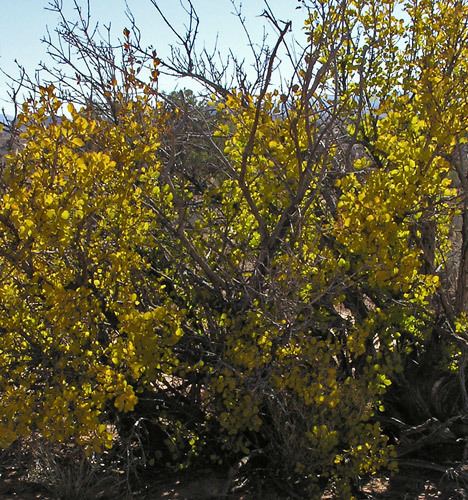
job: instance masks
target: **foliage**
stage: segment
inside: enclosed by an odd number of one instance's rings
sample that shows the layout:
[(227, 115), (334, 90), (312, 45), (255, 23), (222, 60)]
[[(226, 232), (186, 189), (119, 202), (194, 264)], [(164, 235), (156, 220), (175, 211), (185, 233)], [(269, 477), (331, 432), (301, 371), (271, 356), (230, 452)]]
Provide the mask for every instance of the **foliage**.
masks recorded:
[[(427, 1), (402, 5), (391, 1), (358, 3), (320, 2), (309, 5), (305, 28), (309, 40), (293, 83), (285, 91), (269, 89), (275, 56), (273, 52), (258, 94), (240, 88), (214, 94), (201, 116), (215, 116), (204, 129), (202, 157), (193, 150), (187, 156), (178, 131), (182, 107), (164, 104), (156, 88), (160, 61), (154, 55), (151, 83), (143, 84), (128, 70), (121, 91), (113, 80), (107, 95), (112, 97), (112, 119), (92, 107), (63, 106), (52, 86), (41, 87), (40, 98), (25, 103), (20, 119), (22, 147), (6, 157), (1, 175), (0, 334), (0, 444), (4, 447), (35, 430), (52, 442), (74, 440), (92, 453), (113, 445), (116, 429), (124, 432), (126, 413), (144, 418), (159, 441), (153, 445), (151, 460), (185, 462), (198, 457), (234, 461), (255, 451), (267, 466), (298, 491), (313, 497), (330, 481), (341, 496), (350, 497), (350, 481), (388, 465), (395, 453), (378, 423), (384, 392), (414, 352), (423, 353), (437, 315), (445, 314), (459, 343), (466, 335), (460, 303), (452, 308), (446, 294), (442, 313), (436, 297), (450, 246), (447, 238), (456, 210), (452, 151), (466, 140), (466, 56), (466, 29), (458, 10), (467, 8), (459, 2)], [(192, 161), (210, 162), (210, 168), (186, 169)], [(127, 31), (126, 51), (132, 54)]]

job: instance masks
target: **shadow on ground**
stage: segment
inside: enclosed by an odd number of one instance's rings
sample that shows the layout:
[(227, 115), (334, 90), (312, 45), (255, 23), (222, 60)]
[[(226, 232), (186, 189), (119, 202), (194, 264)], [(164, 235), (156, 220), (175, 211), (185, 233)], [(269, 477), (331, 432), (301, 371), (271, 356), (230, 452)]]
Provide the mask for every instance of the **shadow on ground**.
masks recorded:
[[(389, 477), (383, 475), (371, 479), (363, 485), (361, 499), (390, 500), (417, 500), (422, 499), (468, 500), (468, 485), (464, 483), (449, 473), (443, 474), (416, 468), (401, 468), (399, 472)], [(123, 494), (122, 499), (149, 500), (209, 500), (223, 499), (230, 500), (286, 500), (290, 497), (271, 491), (259, 491), (252, 493), (241, 491), (234, 494), (225, 495), (226, 479), (220, 474), (214, 471), (204, 470), (196, 473), (186, 474), (161, 478), (148, 479), (142, 487), (131, 497)], [(0, 479), (0, 500), (54, 500), (43, 486), (37, 483), (27, 481), (19, 471), (3, 469)], [(331, 493), (323, 495), (322, 500), (330, 500), (337, 498)]]

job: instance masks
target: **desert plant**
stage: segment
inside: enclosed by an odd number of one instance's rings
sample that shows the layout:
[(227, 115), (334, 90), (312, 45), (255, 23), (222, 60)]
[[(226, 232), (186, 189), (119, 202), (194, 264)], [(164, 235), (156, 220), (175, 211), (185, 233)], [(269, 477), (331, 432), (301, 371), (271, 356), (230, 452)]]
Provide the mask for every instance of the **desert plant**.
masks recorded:
[[(460, 372), (463, 376), (466, 347), (465, 272), (462, 263), (455, 295), (440, 289), (451, 224), (459, 204), (466, 204), (463, 175), (453, 153), (466, 139), (464, 65), (465, 26), (454, 12), (463, 7), (459, 2), (408, 4), (387, 1), (352, 4), (319, 1), (306, 4), (305, 42), (287, 88), (273, 89), (272, 78), (279, 50), (285, 45), (290, 24), (282, 25), (267, 12), (279, 35), (254, 85), (228, 89), (196, 68), (190, 37), (183, 38), (187, 53), (165, 63), (124, 30), (123, 68), (88, 36), (89, 25), (82, 23), (83, 39), (75, 35), (76, 25), (62, 24), (67, 42), (92, 50), (96, 66), (102, 59), (110, 81), (79, 77), (91, 88), (100, 87), (98, 103), (61, 93), (52, 85), (41, 86), (38, 97), (26, 102), (18, 119), (23, 146), (6, 157), (1, 174), (0, 306), (3, 312), (0, 351), (0, 439), (3, 447), (36, 429), (48, 440), (63, 442), (73, 438), (90, 453), (112, 447), (115, 437), (108, 424), (113, 423), (123, 434), (142, 418), (152, 436), (148, 459), (163, 465), (187, 466), (201, 458), (234, 463), (251, 454), (298, 495), (316, 497), (331, 483), (339, 496), (350, 497), (352, 480), (391, 464), (394, 451), (378, 423), (385, 391), (406, 369), (407, 361), (430, 352), (436, 318), (444, 317), (441, 362), (447, 366), (461, 352)], [(180, 141), (182, 103), (158, 93), (159, 70), (183, 73), (204, 83), (213, 95), (198, 114), (204, 154), (211, 164), (201, 172), (190, 169), (195, 154)], [(458, 192), (451, 184), (454, 174), (462, 178)], [(148, 80), (138, 71), (149, 63)]]

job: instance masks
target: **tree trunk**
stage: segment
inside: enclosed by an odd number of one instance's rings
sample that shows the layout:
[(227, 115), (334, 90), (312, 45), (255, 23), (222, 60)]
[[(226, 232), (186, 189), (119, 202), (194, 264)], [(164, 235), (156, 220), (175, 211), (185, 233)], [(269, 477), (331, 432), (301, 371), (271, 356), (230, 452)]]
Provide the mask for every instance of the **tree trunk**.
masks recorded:
[(468, 312), (468, 163), (467, 159), (468, 153), (468, 146), (465, 144), (457, 147), (454, 155), (454, 161), (458, 176), (462, 199), (462, 204), (461, 208), (462, 212), (461, 244), (460, 259), (458, 268), (458, 272), (456, 294), (456, 312), (459, 314), (463, 312)]

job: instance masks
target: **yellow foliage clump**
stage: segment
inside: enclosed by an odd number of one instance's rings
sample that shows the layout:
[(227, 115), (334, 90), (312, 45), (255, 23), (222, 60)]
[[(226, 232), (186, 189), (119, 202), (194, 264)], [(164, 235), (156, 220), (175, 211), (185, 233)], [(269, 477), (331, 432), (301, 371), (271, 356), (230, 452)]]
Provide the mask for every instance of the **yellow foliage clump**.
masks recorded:
[[(174, 147), (178, 114), (161, 103), (155, 90), (133, 81), (135, 93), (117, 93), (113, 121), (93, 110), (60, 102), (51, 86), (43, 88), (38, 99), (27, 102), (19, 119), (22, 146), (2, 164), (0, 199), (0, 447), (36, 431), (52, 441), (74, 440), (91, 452), (113, 447), (112, 425), (142, 412), (147, 398), (153, 402), (148, 420), (165, 434), (165, 450), (178, 462), (216, 446), (216, 454), (238, 459), (253, 449), (261, 450), (272, 469), (305, 489), (312, 499), (325, 484), (333, 484), (341, 498), (351, 498), (350, 480), (392, 463), (394, 452), (375, 417), (384, 410), (382, 399), (409, 350), (422, 343), (433, 313), (431, 300), (441, 284), (438, 269), (449, 251), (448, 233), (454, 213), (450, 152), (467, 138), (464, 119), (466, 60), (448, 50), (460, 29), (455, 2), (406, 2), (404, 8), (412, 23), (407, 34), (397, 1), (319, 2), (304, 24), (310, 50), (287, 96), (265, 86), (257, 95), (234, 89), (214, 96), (208, 110), (216, 123), (208, 141), (219, 168), (195, 183)], [(453, 328), (457, 332), (467, 326), (463, 315)], [(434, 245), (425, 245), (429, 231)], [(363, 37), (354, 43), (351, 33)]]

